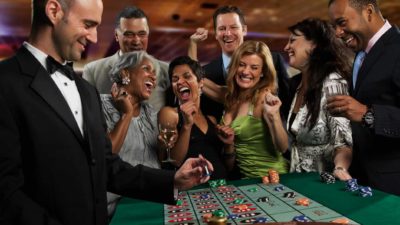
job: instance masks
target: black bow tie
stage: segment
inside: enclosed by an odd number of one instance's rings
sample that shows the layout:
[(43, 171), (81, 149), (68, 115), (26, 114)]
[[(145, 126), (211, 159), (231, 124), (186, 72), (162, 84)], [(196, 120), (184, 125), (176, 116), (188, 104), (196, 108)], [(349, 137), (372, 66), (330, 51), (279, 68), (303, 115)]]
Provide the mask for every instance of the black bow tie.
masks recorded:
[(74, 75), (75, 73), (72, 67), (72, 62), (70, 62), (65, 65), (63, 65), (58, 62), (53, 58), (50, 56), (48, 56), (46, 60), (47, 68), (48, 72), (51, 74), (52, 74), (58, 70), (60, 71), (71, 80), (74, 80)]

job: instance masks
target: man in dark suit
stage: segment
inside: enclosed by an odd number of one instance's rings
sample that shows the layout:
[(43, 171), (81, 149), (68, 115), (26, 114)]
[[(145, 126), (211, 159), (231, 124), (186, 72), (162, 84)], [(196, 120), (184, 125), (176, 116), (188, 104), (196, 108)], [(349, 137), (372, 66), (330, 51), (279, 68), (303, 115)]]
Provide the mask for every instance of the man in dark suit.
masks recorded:
[[(247, 26), (242, 12), (237, 6), (222, 6), (215, 11), (213, 15), (213, 20), (215, 37), (221, 48), (222, 52), (221, 56), (213, 60), (208, 64), (204, 66), (205, 73), (205, 77), (219, 85), (226, 85), (227, 72), (227, 68), (230, 62), (231, 57), (233, 53), (244, 41), (244, 37), (247, 33)], [(287, 116), (290, 108), (290, 103), (288, 97), (288, 76), (282, 56), (278, 53), (272, 52), (273, 59), (275, 68), (277, 72), (278, 84), (279, 87), (278, 94), (282, 102), (281, 112), (284, 118)], [(223, 104), (217, 102), (207, 97), (207, 93), (201, 97), (201, 109), (204, 114), (212, 115), (216, 117), (218, 121), (221, 118), (223, 110)], [(195, 45), (198, 40), (204, 40), (204, 29), (198, 29), (196, 34), (192, 35), (190, 49)]]
[(117, 156), (111, 154), (110, 142), (107, 137), (105, 124), (97, 91), (94, 87), (79, 77), (67, 66), (60, 65), (66, 62), (79, 60), (87, 44), (97, 42), (97, 27), (101, 20), (103, 5), (102, 0), (34, 0), (33, 5), (33, 14), (32, 29), (29, 41), (24, 43), (15, 56), (0, 63), (0, 183), (0, 224), (49, 225), (107, 225), (106, 190), (127, 196), (149, 200), (170, 203), (174, 202), (174, 192), (186, 189), (203, 182), (207, 181), (207, 177), (202, 177), (203, 169), (200, 165), (206, 163), (212, 171), (212, 165), (203, 158), (189, 159), (178, 172), (156, 170), (141, 166), (132, 167)]
[(359, 179), (359, 183), (373, 187), (389, 193), (400, 195), (400, 153), (399, 149), (400, 143), (400, 32), (398, 28), (390, 25), (389, 21), (383, 19), (376, 0), (330, 0), (329, 5), (329, 15), (336, 28), (336, 33), (338, 37), (342, 38), (346, 45), (357, 53), (356, 59), (353, 68), (353, 77), (350, 89), (351, 96), (337, 96), (328, 100), (328, 108), (332, 113), (336, 113), (351, 120), (353, 136), (353, 160), (350, 169), (352, 176)]

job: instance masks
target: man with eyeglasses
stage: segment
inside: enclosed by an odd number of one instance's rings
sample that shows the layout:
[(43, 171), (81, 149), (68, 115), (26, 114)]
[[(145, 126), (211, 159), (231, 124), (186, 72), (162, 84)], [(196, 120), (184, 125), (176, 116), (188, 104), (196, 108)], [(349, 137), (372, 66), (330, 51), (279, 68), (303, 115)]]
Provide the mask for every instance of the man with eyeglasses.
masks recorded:
[[(84, 68), (83, 73), (83, 78), (96, 87), (100, 94), (109, 94), (111, 89), (112, 84), (108, 76), (111, 69), (115, 62), (117, 62), (122, 54), (134, 51), (147, 51), (149, 32), (148, 19), (144, 12), (141, 9), (134, 6), (130, 6), (123, 9), (116, 18), (115, 39), (118, 43), (120, 48), (114, 55), (88, 63)], [(170, 86), (168, 76), (168, 63), (158, 60), (159, 71), (156, 75), (156, 81), (157, 79), (156, 87), (151, 96), (148, 102), (158, 111), (163, 106), (165, 105), (166, 99), (165, 91)]]

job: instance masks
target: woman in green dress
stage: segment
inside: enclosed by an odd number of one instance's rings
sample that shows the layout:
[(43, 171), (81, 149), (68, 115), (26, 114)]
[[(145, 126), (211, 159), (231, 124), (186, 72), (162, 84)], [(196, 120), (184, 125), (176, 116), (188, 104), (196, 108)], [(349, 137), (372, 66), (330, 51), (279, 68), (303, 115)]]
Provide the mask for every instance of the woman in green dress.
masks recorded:
[[(265, 43), (257, 41), (246, 41), (234, 52), (229, 69), (227, 81), (227, 91), (225, 105), (225, 112), (222, 123), (218, 128), (219, 134), (224, 137), (231, 140), (230, 145), (226, 145), (224, 151), (226, 162), (229, 166), (228, 168), (233, 168), (234, 163), (236, 162), (242, 176), (246, 178), (266, 176), (269, 169), (274, 169), (280, 173), (284, 173), (288, 172), (288, 162), (282, 155), (288, 148), (288, 136), (284, 127), (279, 111), (281, 104), (280, 99), (276, 96), (277, 90), (276, 72), (273, 63), (271, 54), (269, 49)], [(234, 136), (229, 132), (229, 128), (234, 130)]]

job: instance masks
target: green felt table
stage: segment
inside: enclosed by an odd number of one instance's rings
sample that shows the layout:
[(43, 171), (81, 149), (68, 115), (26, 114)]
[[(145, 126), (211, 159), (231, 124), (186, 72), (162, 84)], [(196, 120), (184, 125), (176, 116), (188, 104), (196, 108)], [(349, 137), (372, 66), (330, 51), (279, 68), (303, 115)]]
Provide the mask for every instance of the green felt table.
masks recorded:
[[(363, 225), (400, 225), (400, 197), (382, 192), (377, 190), (373, 190), (373, 196), (364, 198), (354, 193), (345, 191), (345, 183), (337, 181), (335, 184), (325, 184), (321, 182), (317, 173), (306, 173), (298, 174), (293, 173), (280, 176), (282, 184), (314, 200), (327, 207), (332, 209), (345, 216)], [(164, 220), (164, 215), (163, 204), (127, 198), (123, 198), (118, 205), (116, 212), (110, 225), (155, 224), (163, 224)], [(260, 183), (262, 179), (243, 179), (245, 180), (230, 181), (227, 183), (237, 186)], [(207, 187), (203, 185), (200, 187)]]

